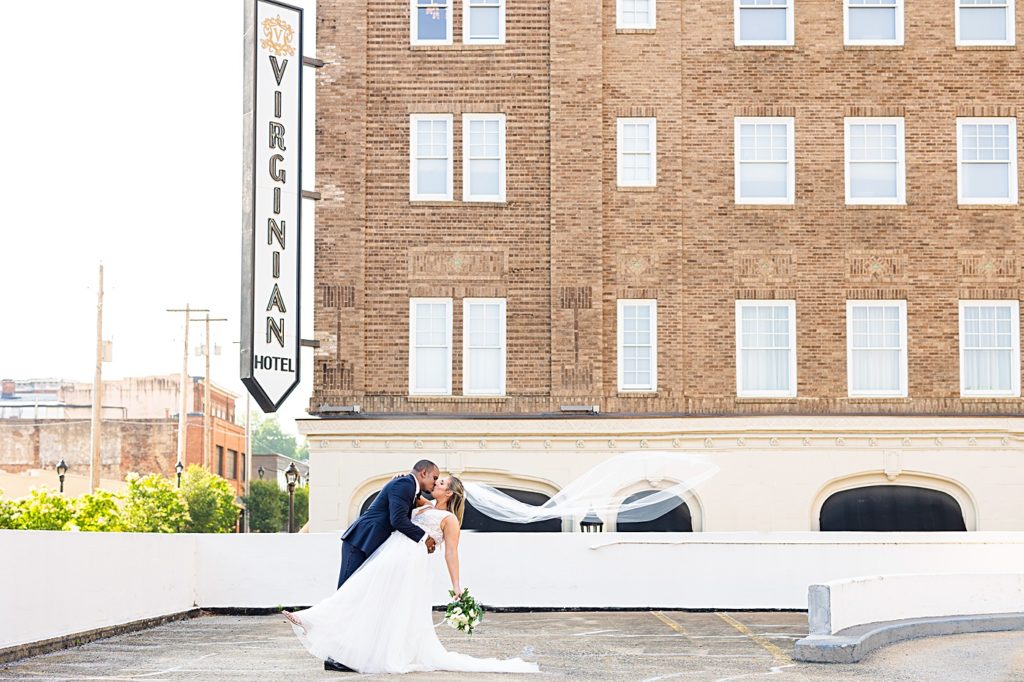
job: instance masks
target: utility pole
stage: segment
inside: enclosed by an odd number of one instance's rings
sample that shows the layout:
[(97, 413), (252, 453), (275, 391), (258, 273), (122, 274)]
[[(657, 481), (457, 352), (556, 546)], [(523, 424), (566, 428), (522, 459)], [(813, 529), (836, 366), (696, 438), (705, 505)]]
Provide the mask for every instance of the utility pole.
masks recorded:
[(194, 312), (209, 312), (208, 309), (194, 309), (186, 302), (186, 307), (182, 309), (165, 309), (169, 312), (181, 312), (185, 314), (184, 321), (183, 363), (180, 381), (180, 391), (181, 403), (179, 413), (179, 421), (177, 451), (177, 463), (185, 465), (187, 429), (188, 399), (188, 362), (190, 314)]
[(101, 436), (103, 391), (102, 378), (102, 365), (104, 357), (104, 346), (102, 332), (103, 306), (103, 267), (100, 263), (99, 268), (97, 313), (96, 352), (92, 407), (91, 432), (90, 487), (90, 492), (94, 492), (100, 488), (101, 461), (100, 452)]
[(211, 448), (212, 443), (211, 433), (210, 390), (211, 383), (210, 374), (210, 360), (212, 348), (210, 329), (210, 322), (227, 321), (227, 318), (210, 318), (208, 310), (203, 318), (190, 318), (190, 321), (203, 321), (205, 325), (205, 341), (204, 345), (205, 367), (203, 409), (203, 467), (211, 471), (211, 461), (212, 457)]

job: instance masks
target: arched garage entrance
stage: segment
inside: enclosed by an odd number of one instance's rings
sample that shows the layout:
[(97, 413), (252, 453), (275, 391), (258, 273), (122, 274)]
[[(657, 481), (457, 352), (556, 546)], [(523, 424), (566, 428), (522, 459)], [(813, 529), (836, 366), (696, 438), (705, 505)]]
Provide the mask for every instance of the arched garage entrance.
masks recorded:
[[(692, 516), (688, 506), (681, 498), (661, 503), (655, 511), (659, 515), (652, 519), (644, 521), (629, 521), (629, 512), (621, 513), (617, 516), (616, 525), (616, 532), (693, 532)], [(626, 505), (643, 499), (657, 492), (654, 490), (646, 490), (630, 494), (621, 504)]]
[(827, 498), (821, 508), (819, 519), (821, 531), (879, 531), (883, 532), (944, 531), (966, 531), (962, 507), (953, 496), (945, 492), (928, 488), (903, 485), (872, 485), (853, 488), (834, 493)]

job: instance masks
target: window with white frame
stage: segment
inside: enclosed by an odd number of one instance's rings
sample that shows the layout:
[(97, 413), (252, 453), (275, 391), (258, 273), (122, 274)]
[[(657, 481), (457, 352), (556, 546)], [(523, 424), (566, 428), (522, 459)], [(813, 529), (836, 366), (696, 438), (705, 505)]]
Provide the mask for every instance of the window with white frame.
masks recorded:
[(962, 204), (1016, 204), (1018, 200), (1017, 179), (1016, 118), (957, 118), (958, 183), (958, 202)]
[(1020, 366), (1019, 301), (1003, 300), (988, 301), (972, 300), (960, 302), (960, 341), (961, 395), (966, 396), (1020, 396)]
[(505, 202), (505, 114), (463, 114), (463, 201), (482, 201)]
[(956, 15), (955, 28), (957, 45), (1015, 45), (1015, 37), (1014, 0), (956, 0)]
[(903, 34), (903, 0), (844, 0), (845, 43), (849, 45), (902, 45), (904, 41)]
[(415, 45), (452, 44), (452, 33), (451, 0), (410, 0), (410, 31), (411, 43)]
[(654, 29), (656, 25), (656, 0), (617, 0), (617, 14), (616, 29)]
[(905, 192), (904, 118), (845, 118), (846, 204), (905, 204)]
[(410, 200), (453, 200), (452, 175), (453, 170), (452, 133), (453, 116), (449, 114), (440, 115), (410, 115)]
[(413, 395), (450, 395), (452, 391), (451, 382), (452, 338), (452, 298), (412, 298), (410, 304), (409, 393)]
[(796, 393), (796, 338), (795, 301), (759, 300), (740, 300), (736, 302), (737, 376), (737, 395), (741, 397), (794, 397)]
[(618, 391), (657, 391), (657, 304), (655, 300), (628, 299), (619, 299), (618, 304)]
[(485, 299), (465, 298), (463, 304), (463, 394), (468, 395), (505, 395), (506, 345), (506, 299)]
[(734, 37), (736, 45), (793, 45), (793, 4), (795, 0), (735, 0), (734, 11)]
[(735, 119), (734, 133), (735, 139), (735, 201), (739, 204), (794, 204), (794, 119), (789, 117), (752, 118), (739, 117)]
[(622, 187), (655, 186), (657, 181), (656, 162), (656, 118), (618, 118), (617, 123), (617, 185)]
[(470, 44), (500, 44), (505, 42), (505, 0), (463, 0), (463, 42)]
[(848, 391), (850, 396), (877, 397), (905, 397), (907, 393), (907, 360), (906, 307), (905, 301), (858, 300), (847, 302), (848, 376)]

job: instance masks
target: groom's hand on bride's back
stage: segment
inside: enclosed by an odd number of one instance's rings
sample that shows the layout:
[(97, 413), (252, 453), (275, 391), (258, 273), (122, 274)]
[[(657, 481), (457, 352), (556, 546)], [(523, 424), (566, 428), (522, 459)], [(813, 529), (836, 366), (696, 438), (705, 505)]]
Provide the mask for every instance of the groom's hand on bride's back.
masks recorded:
[(436, 548), (436, 542), (432, 537), (428, 536), (425, 541), (428, 553), (433, 553)]

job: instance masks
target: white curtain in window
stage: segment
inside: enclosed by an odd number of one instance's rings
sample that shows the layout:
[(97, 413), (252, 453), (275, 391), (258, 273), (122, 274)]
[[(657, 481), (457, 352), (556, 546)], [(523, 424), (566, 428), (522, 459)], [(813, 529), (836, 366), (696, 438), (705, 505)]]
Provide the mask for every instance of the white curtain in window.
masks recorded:
[(848, 0), (848, 35), (850, 40), (859, 41), (877, 40), (882, 41), (892, 41), (897, 39), (897, 6), (903, 0)]
[(446, 195), (448, 191), (448, 168), (449, 140), (448, 121), (440, 119), (432, 120), (415, 120), (416, 130), (416, 162), (417, 180), (416, 195)]
[(741, 373), (740, 382), (741, 392), (790, 392), (792, 341), (790, 337), (790, 308), (784, 305), (743, 305), (740, 314)]
[(901, 391), (901, 355), (901, 319), (899, 306), (893, 305), (856, 305), (852, 309), (851, 365), (850, 369), (851, 389), (855, 392), (869, 393), (874, 392), (887, 393)]
[(739, 39), (743, 42), (777, 42), (787, 40), (787, 5), (791, 0), (739, 0), (739, 20), (740, 24)]
[(450, 373), (448, 362), (449, 352), (448, 345), (449, 333), (448, 306), (442, 302), (415, 303), (415, 330), (414, 334), (415, 354), (415, 390), (421, 392), (447, 392)]
[(959, 22), (959, 37), (961, 41), (974, 42), (1002, 42), (1008, 39), (1009, 0), (958, 0)]
[(1014, 345), (1013, 338), (1012, 312), (1009, 305), (965, 305), (963, 309), (963, 334), (964, 390), (1007, 393), (1013, 390)]
[(961, 127), (961, 153), (962, 193), (965, 198), (1010, 198), (1010, 186), (1011, 149), (1016, 149), (1010, 138), (1010, 124), (990, 123), (964, 123)]
[(502, 392), (504, 348), (502, 310), (501, 304), (494, 302), (481, 303), (467, 302), (465, 306), (467, 336), (465, 340), (467, 356), (467, 374), (466, 391), (473, 393), (489, 393), (498, 394)]

